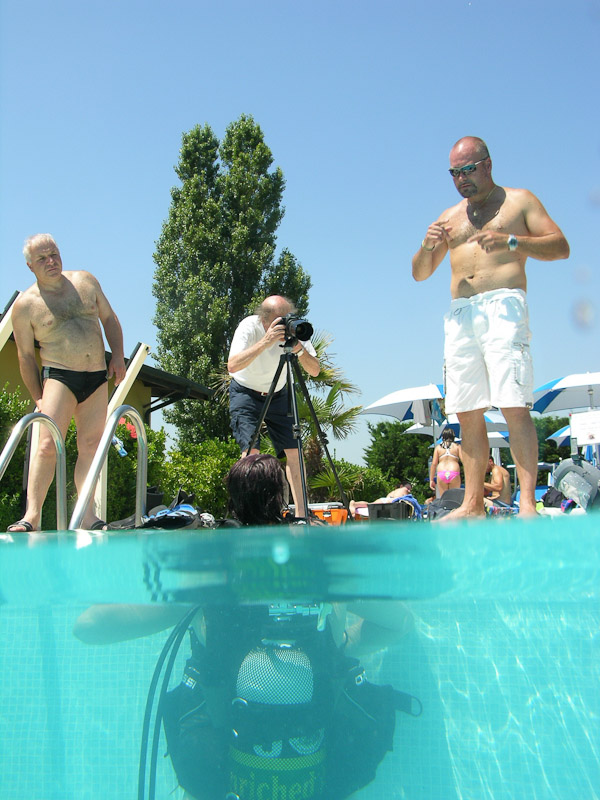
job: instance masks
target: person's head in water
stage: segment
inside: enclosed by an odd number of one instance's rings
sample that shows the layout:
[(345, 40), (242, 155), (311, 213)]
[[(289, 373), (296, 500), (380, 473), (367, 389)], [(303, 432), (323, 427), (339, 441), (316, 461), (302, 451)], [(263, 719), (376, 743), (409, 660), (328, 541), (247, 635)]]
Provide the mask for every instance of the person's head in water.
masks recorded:
[(286, 482), (285, 476), (279, 461), (273, 456), (266, 454), (251, 454), (241, 459), (232, 466), (226, 478), (226, 483), (229, 493), (230, 510), (234, 517), (244, 525), (262, 525), (283, 522), (283, 510), (285, 506)]
[(449, 445), (455, 442), (455, 434), (451, 427), (446, 427), (442, 433), (442, 440), (445, 444)]

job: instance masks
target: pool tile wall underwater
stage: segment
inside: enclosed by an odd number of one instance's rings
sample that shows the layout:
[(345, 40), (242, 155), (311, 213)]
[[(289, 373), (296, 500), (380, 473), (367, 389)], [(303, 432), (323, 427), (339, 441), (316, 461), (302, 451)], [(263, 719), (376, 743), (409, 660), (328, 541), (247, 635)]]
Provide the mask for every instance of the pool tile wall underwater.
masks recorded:
[[(380, 766), (376, 781), (356, 795), (357, 800), (523, 800), (593, 800), (600, 796), (600, 606), (600, 557), (596, 524), (590, 519), (545, 521), (543, 525), (502, 522), (433, 530), (433, 526), (391, 527), (381, 534), (375, 526), (361, 527), (361, 536), (370, 535), (380, 552), (352, 552), (331, 559), (338, 587), (362, 588), (365, 595), (383, 587), (406, 599), (415, 617), (414, 630), (397, 646), (362, 660), (375, 683), (390, 683), (421, 698), (425, 711), (418, 720), (399, 714), (394, 749)], [(114, 545), (75, 549), (73, 540), (40, 548), (0, 547), (0, 588), (4, 601), (0, 608), (0, 714), (4, 742), (0, 752), (0, 797), (4, 800), (129, 800), (136, 795), (141, 724), (150, 677), (168, 632), (107, 647), (87, 646), (72, 638), (72, 626), (79, 613), (96, 599), (137, 600), (139, 575), (148, 547), (135, 536)], [(168, 800), (176, 783), (168, 759), (159, 758), (157, 798)], [(179, 681), (186, 652), (181, 652), (172, 680)], [(168, 567), (174, 567), (170, 543), (152, 552), (170, 553)], [(445, 576), (441, 591), (432, 591), (440, 576)], [(347, 568), (353, 561), (357, 572), (348, 578)], [(77, 581), (74, 576), (78, 558), (81, 564)]]

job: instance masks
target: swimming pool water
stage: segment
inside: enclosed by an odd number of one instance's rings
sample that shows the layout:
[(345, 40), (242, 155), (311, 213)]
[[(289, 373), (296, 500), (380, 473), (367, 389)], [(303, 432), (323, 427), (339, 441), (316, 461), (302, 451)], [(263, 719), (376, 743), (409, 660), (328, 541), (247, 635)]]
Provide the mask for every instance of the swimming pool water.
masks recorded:
[[(152, 671), (169, 632), (116, 645), (86, 646), (72, 636), (73, 621), (93, 602), (195, 601), (252, 602), (305, 591), (331, 599), (381, 596), (404, 600), (414, 616), (414, 628), (398, 646), (362, 659), (370, 679), (418, 696), (424, 707), (419, 719), (398, 714), (394, 748), (380, 765), (376, 781), (355, 795), (357, 799), (462, 800), (593, 800), (600, 796), (600, 549), (595, 516), (527, 521), (515, 519), (454, 526), (407, 523), (385, 523), (314, 530), (304, 540), (272, 531), (174, 534), (51, 534), (34, 542), (28, 537), (0, 542), (0, 726), (0, 797), (4, 800), (124, 800), (136, 797), (142, 717)], [(162, 800), (182, 797), (161, 743), (156, 796)], [(172, 675), (178, 683), (186, 652), (181, 653)], [(288, 567), (285, 575), (269, 567), (275, 562)]]

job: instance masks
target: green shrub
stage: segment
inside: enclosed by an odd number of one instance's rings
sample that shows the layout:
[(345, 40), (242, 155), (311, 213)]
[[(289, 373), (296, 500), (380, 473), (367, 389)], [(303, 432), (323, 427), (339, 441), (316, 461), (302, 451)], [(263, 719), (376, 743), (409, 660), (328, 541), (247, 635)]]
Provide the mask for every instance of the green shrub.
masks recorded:
[[(371, 501), (387, 494), (393, 487), (393, 481), (387, 478), (379, 468), (373, 467), (364, 467), (341, 460), (333, 460), (339, 480), (346, 495), (350, 499)], [(308, 484), (311, 491), (311, 499), (315, 502), (340, 501), (339, 489), (331, 466), (328, 462), (326, 468), (308, 480)]]
[[(109, 450), (107, 476), (107, 521), (113, 521), (123, 519), (133, 514), (135, 510), (135, 503), (137, 464), (137, 439), (131, 436), (131, 431), (125, 423), (117, 426), (115, 434), (123, 443), (127, 456), (122, 458), (113, 446)], [(148, 485), (158, 485), (162, 483), (164, 466), (166, 435), (163, 429), (154, 431), (146, 427), (148, 446)], [(71, 420), (65, 441), (67, 470), (67, 519), (71, 516), (77, 501), (77, 493), (74, 481), (74, 470), (77, 457), (76, 431), (75, 424)], [(53, 481), (47, 496), (42, 515), (42, 529), (53, 530), (56, 526), (56, 497), (55, 482)]]
[(360, 481), (355, 488), (355, 495), (354, 499), (361, 499), (371, 502), (379, 498), (384, 497), (393, 489), (396, 484), (395, 480), (391, 480), (377, 467), (367, 467), (362, 469)]
[[(5, 531), (8, 525), (21, 518), (24, 512), (23, 477), (23, 467), (25, 455), (27, 435), (25, 434), (22, 438), (0, 482), (0, 531)], [(0, 450), (3, 450), (11, 434), (15, 424), (28, 412), (30, 402), (21, 399), (19, 394), (15, 392), (9, 392), (5, 384), (0, 395)]]
[[(111, 521), (120, 520), (132, 515), (135, 510), (135, 500), (137, 477), (137, 460), (138, 446), (137, 437), (133, 436), (135, 430), (131, 423), (118, 425), (115, 434), (123, 443), (123, 447), (128, 455), (124, 457), (120, 456), (115, 447), (110, 447), (108, 459), (107, 488), (107, 519)], [(163, 487), (165, 472), (164, 468), (165, 458), (166, 435), (164, 429), (155, 431), (146, 427), (148, 451), (147, 469), (147, 486)]]
[(163, 489), (170, 498), (175, 497), (179, 489), (195, 496), (195, 505), (217, 517), (224, 517), (226, 513), (228, 495), (224, 482), (225, 477), (230, 468), (240, 457), (239, 447), (232, 438), (224, 441), (217, 439), (210, 439), (198, 444), (182, 444), (180, 451), (172, 450), (164, 466), (164, 478)]

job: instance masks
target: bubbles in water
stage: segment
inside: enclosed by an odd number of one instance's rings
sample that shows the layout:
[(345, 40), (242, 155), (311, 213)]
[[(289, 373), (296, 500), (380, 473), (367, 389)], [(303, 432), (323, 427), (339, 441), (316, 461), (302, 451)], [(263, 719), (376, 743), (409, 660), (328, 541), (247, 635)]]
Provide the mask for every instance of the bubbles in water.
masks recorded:
[(572, 318), (576, 327), (584, 331), (588, 331), (593, 327), (595, 320), (595, 308), (592, 302), (587, 299), (580, 299), (579, 301), (575, 302), (572, 308)]
[(289, 545), (285, 542), (280, 542), (273, 543), (272, 552), (272, 558), (276, 564), (284, 564), (288, 562), (290, 555)]
[(600, 207), (600, 187), (596, 187), (590, 191), (589, 198), (590, 203), (594, 207)]

